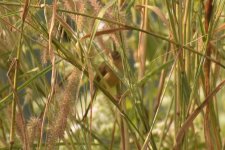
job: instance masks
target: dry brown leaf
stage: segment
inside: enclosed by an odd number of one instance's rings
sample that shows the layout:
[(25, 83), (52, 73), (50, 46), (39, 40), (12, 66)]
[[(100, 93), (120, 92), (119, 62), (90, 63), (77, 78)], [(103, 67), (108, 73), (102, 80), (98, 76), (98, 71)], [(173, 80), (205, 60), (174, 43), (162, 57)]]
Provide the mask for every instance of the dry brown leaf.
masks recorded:
[(208, 95), (201, 105), (198, 105), (200, 106), (193, 111), (193, 112), (186, 120), (183, 124), (179, 131), (178, 132), (176, 138), (176, 142), (175, 149), (178, 149), (179, 146), (182, 141), (184, 135), (188, 128), (190, 127), (194, 120), (202, 110), (210, 101), (210, 100), (214, 100), (213, 99), (212, 97), (216, 95), (216, 93), (217, 93), (222, 89), (225, 84), (225, 80), (223, 80), (212, 92)]

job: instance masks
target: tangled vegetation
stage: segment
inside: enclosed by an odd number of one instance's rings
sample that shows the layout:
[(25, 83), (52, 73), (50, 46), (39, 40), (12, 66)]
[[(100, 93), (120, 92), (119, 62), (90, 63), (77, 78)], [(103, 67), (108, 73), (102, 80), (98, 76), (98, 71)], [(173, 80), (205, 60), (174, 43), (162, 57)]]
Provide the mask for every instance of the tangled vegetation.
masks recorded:
[(85, 0), (41, 0), (37, 1), (23, 0), (8, 1), (9, 0), (0, 1), (0, 134), (0, 149), (90, 149), (97, 150), (106, 149), (139, 150), (158, 149), (193, 150), (206, 149), (220, 150), (225, 148), (225, 121), (224, 117), (225, 111), (224, 93), (225, 75), (225, 48), (224, 43), (225, 17), (224, 0)]

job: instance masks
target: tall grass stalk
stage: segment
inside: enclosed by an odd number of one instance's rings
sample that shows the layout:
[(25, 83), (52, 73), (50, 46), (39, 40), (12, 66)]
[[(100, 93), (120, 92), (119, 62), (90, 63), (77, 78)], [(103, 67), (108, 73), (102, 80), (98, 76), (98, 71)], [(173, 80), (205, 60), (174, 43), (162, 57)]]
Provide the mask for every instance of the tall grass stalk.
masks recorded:
[[(155, 149), (222, 149), (225, 134), (223, 117), (224, 111), (224, 66), (224, 9), (225, 1), (213, 1), (185, 0), (181, 1), (167, 0), (142, 0), (138, 1), (132, 0), (110, 0), (44, 1), (0, 1), (0, 133), (0, 149), (94, 149), (98, 150), (105, 149), (140, 150)], [(106, 81), (109, 71), (119, 81), (115, 87), (110, 87)], [(118, 68), (112, 57), (114, 50), (118, 53), (122, 61), (122, 69)], [(92, 94), (97, 90), (96, 95)], [(101, 65), (105, 65), (102, 70)]]

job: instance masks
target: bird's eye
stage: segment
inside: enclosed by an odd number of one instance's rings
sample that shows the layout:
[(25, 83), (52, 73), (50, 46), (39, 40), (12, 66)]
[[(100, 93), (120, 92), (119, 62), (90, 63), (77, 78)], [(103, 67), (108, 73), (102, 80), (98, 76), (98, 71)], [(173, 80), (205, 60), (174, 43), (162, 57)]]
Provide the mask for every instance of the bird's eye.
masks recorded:
[(114, 52), (113, 51), (111, 55), (113, 59), (117, 59), (121, 57), (120, 56), (119, 52), (115, 51)]

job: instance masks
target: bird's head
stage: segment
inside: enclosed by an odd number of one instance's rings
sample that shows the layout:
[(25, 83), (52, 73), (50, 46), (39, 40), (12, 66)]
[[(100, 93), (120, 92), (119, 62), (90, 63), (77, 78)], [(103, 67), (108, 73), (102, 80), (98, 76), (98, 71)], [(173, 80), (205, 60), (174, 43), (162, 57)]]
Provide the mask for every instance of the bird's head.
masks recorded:
[(113, 61), (121, 59), (121, 57), (118, 51), (113, 51), (111, 54), (111, 56), (113, 60)]

